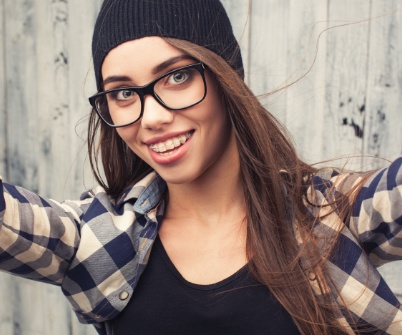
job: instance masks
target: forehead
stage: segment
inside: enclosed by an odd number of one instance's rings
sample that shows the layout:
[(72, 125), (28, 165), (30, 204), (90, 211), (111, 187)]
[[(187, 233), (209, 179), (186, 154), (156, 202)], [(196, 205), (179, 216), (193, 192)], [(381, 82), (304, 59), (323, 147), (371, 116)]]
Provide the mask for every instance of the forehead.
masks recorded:
[(146, 37), (126, 42), (121, 44), (109, 52), (102, 65), (102, 77), (105, 78), (112, 75), (128, 75), (135, 73), (142, 75), (150, 74), (155, 67), (170, 58), (185, 54), (184, 53), (171, 45), (161, 38), (153, 36), (154, 37)]

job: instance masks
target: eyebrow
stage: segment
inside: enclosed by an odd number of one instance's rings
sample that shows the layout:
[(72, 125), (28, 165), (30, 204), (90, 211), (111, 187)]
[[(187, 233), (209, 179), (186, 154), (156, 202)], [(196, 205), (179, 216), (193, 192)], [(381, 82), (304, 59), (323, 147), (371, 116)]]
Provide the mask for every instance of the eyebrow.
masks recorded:
[(152, 70), (152, 74), (155, 75), (159, 73), (170, 66), (182, 60), (194, 60), (194, 58), (189, 55), (184, 55), (186, 54), (174, 57), (173, 57), (165, 61), (158, 65)]
[[(185, 55), (180, 55), (166, 60), (153, 68), (151, 74), (155, 75), (161, 72), (170, 66), (182, 60), (195, 60), (192, 56), (184, 54)], [(103, 88), (104, 86), (112, 82), (121, 81), (129, 81), (133, 79), (128, 76), (110, 76), (101, 82)]]

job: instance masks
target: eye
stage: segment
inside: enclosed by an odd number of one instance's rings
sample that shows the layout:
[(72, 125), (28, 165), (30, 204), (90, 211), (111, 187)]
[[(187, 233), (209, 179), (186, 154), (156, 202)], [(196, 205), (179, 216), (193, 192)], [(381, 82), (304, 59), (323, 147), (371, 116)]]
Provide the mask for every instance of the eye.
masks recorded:
[(136, 95), (137, 94), (133, 91), (129, 90), (119, 90), (121, 91), (114, 92), (114, 98), (118, 100), (128, 100), (133, 99)]
[(168, 83), (174, 85), (181, 84), (187, 81), (190, 75), (189, 71), (184, 70), (180, 70), (180, 71), (173, 73), (168, 79)]

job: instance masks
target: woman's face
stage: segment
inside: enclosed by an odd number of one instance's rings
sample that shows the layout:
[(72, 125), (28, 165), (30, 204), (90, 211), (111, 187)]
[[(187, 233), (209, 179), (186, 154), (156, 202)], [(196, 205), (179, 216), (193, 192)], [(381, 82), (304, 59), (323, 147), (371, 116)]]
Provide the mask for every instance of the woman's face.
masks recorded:
[[(193, 182), (205, 178), (218, 178), (237, 166), (238, 158), (234, 137), (227, 113), (218, 92), (216, 83), (206, 69), (207, 94), (204, 100), (195, 106), (182, 110), (170, 110), (162, 106), (150, 94), (144, 97), (144, 110), (142, 118), (134, 124), (117, 129), (118, 133), (132, 151), (154, 169), (165, 180), (169, 183), (177, 184)], [(102, 75), (105, 85), (105, 90), (123, 87), (145, 85), (167, 72), (197, 62), (191, 59), (183, 57), (183, 53), (159, 37), (146, 37), (124, 43), (114, 49), (106, 56), (102, 68)]]

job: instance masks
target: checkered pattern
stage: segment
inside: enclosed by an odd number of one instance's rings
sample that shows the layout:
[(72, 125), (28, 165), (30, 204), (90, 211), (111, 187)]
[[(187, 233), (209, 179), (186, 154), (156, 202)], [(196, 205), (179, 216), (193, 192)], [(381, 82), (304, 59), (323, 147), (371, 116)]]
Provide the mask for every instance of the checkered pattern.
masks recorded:
[[(310, 201), (320, 207), (309, 206), (312, 212), (320, 211), (320, 215), (327, 214), (314, 229), (317, 236), (331, 237), (339, 234), (339, 240), (329, 259), (326, 264), (332, 282), (328, 282), (330, 288), (324, 293), (330, 293), (341, 307), (346, 307), (350, 313), (345, 313), (340, 318), (340, 322), (350, 325), (351, 317), (360, 329), (370, 329), (370, 334), (402, 334), (402, 312), (399, 302), (375, 268), (389, 261), (402, 260), (402, 158), (398, 158), (387, 168), (379, 171), (372, 176), (358, 194), (356, 203), (350, 209), (351, 218), (347, 226), (340, 220), (336, 212), (331, 209), (331, 204), (342, 198), (343, 193), (353, 185), (361, 180), (361, 176), (357, 174), (339, 174), (333, 170), (324, 170), (314, 178), (314, 192), (309, 191)], [(350, 334), (356, 333), (350, 327)], [(318, 294), (323, 293), (316, 288)]]
[[(129, 299), (124, 299), (124, 295), (131, 295), (146, 264), (152, 244), (157, 233), (157, 228), (164, 211), (163, 195), (167, 186), (155, 173), (151, 173), (116, 201), (111, 201), (101, 187), (83, 194), (80, 201), (68, 201), (60, 203), (42, 198), (22, 188), (0, 183), (0, 188), (4, 190), (0, 196), (0, 269), (19, 276), (61, 286), (81, 322), (94, 324), (100, 334), (105, 334), (105, 323), (117, 315), (128, 303)], [(339, 242), (327, 263), (327, 269), (332, 279), (325, 290), (318, 288), (315, 279), (320, 273), (310, 274), (311, 283), (318, 295), (329, 294), (340, 307), (339, 321), (347, 325), (352, 323), (350, 317), (362, 330), (369, 326), (373, 333), (384, 334), (402, 334), (402, 312), (398, 301), (374, 267), (402, 258), (402, 157), (391, 165), (372, 176), (358, 195), (356, 204), (351, 210), (351, 219), (348, 226), (341, 222), (336, 212), (330, 213), (330, 206), (324, 207), (308, 206), (312, 212), (329, 213), (314, 228), (318, 236), (331, 237), (336, 232), (341, 231)], [(314, 189), (309, 190), (310, 200), (319, 206), (327, 204), (342, 196), (345, 186), (359, 181), (359, 175), (338, 174), (335, 170), (324, 170), (314, 178)], [(341, 314), (345, 306), (350, 313)], [(302, 244), (301, 237), (295, 234)], [(350, 327), (350, 334), (354, 333)]]

